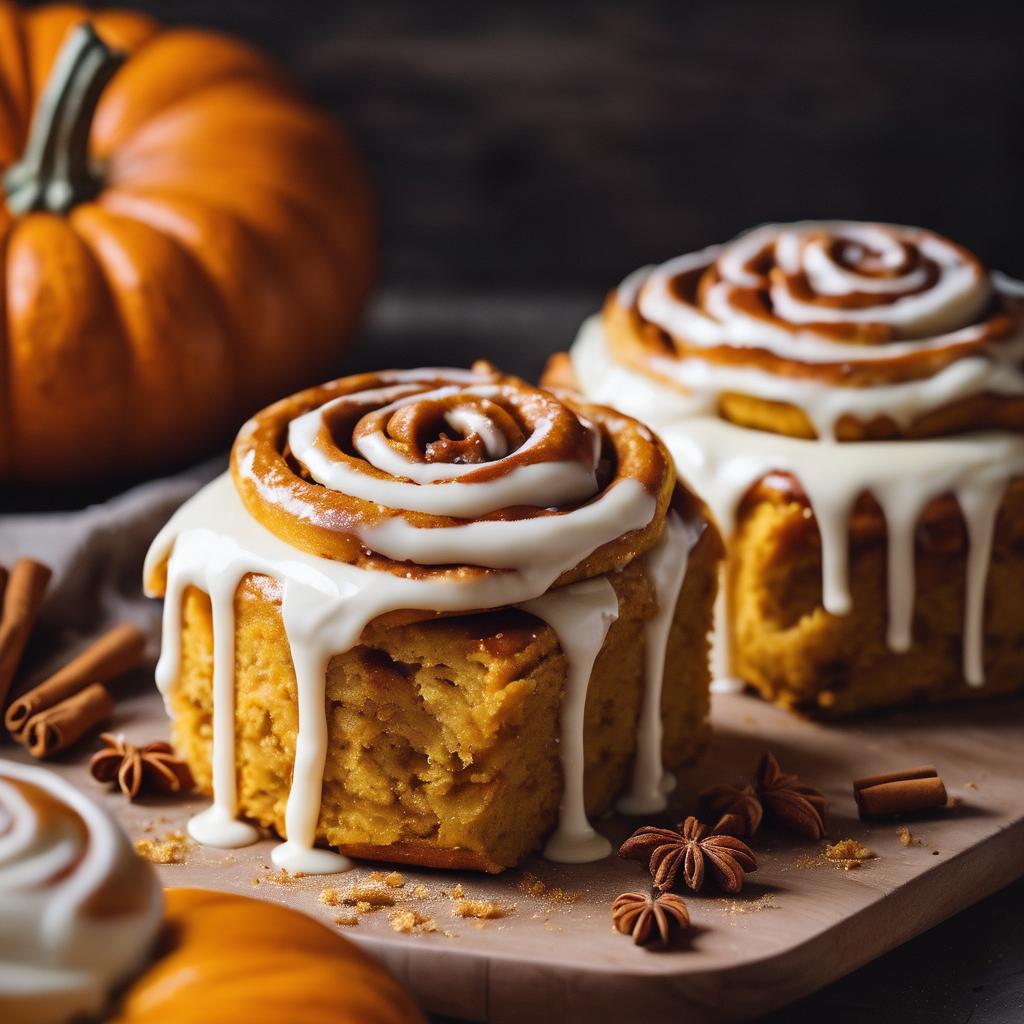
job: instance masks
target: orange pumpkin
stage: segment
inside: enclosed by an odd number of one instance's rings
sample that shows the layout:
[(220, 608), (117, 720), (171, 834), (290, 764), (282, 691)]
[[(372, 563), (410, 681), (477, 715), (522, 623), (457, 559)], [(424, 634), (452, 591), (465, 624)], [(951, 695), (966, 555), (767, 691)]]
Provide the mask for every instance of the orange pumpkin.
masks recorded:
[(293, 1024), (424, 1024), (423, 1019), (406, 993), (382, 967), (348, 941), (307, 916), (281, 906), (231, 894), (193, 889), (165, 889), (165, 928), (154, 964), (127, 990), (114, 1024), (219, 1024), (230, 1021)]
[(6, 250), (5, 317), (0, 323), (0, 480), (50, 484), (153, 471), (213, 449), (253, 410), (328, 373), (361, 307), (373, 265), (373, 222), (363, 170), (334, 124), (299, 100), (270, 61), (240, 42), (201, 30), (164, 30), (142, 14), (58, 6), (25, 11), (5, 2), (0, 7), (0, 166), (6, 167), (0, 229)]

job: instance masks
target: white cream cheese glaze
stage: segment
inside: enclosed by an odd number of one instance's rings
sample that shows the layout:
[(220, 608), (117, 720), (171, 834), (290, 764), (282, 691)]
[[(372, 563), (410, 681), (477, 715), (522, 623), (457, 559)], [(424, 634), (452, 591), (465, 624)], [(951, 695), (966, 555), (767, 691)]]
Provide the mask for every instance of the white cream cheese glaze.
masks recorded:
[(646, 659), (645, 664), (645, 685), (638, 723), (637, 747), (630, 787), (617, 801), (616, 808), (623, 813), (637, 815), (658, 813), (667, 807), (667, 795), (674, 787), (675, 779), (664, 770), (662, 754), (662, 721), (661, 706), (665, 661), (674, 610), (685, 578), (689, 552), (695, 541), (680, 518), (670, 513), (660, 541), (647, 557), (648, 571), (655, 589), (657, 604), (656, 614), (645, 626)]
[(984, 682), (983, 625), (985, 590), (995, 518), (1008, 481), (1024, 474), (1024, 437), (1006, 432), (989, 432), (910, 441), (846, 442), (801, 439), (748, 429), (699, 413), (670, 388), (613, 361), (599, 317), (586, 320), (569, 354), (583, 395), (590, 401), (604, 402), (645, 421), (657, 431), (673, 455), (680, 477), (706, 501), (724, 534), (732, 533), (737, 505), (753, 483), (773, 471), (791, 472), (799, 481), (813, 511), (822, 539), (823, 605), (831, 614), (842, 615), (849, 610), (847, 526), (855, 501), (863, 493), (871, 493), (884, 510), (889, 538), (888, 642), (894, 651), (904, 651), (911, 645), (914, 598), (914, 536), (919, 515), (931, 499), (947, 492), (956, 495), (967, 526), (969, 548), (964, 616), (963, 671), (965, 679), (976, 687)]
[[(514, 571), (453, 580), (406, 577), (321, 558), (292, 547), (261, 525), (246, 510), (228, 474), (223, 475), (185, 504), (158, 535), (148, 554), (145, 572), (148, 581), (166, 558), (167, 570), (162, 652), (155, 676), (166, 699), (181, 669), (181, 610), (185, 588), (194, 586), (210, 595), (213, 609), (213, 760), (214, 802), (190, 822), (190, 833), (200, 842), (223, 846), (243, 845), (256, 837), (255, 829), (239, 820), (235, 782), (233, 596), (246, 573), (264, 573), (282, 584), (282, 614), (294, 664), (299, 697), (295, 768), (286, 811), (287, 841), (272, 854), (276, 864), (311, 874), (343, 869), (347, 862), (337, 854), (314, 847), (326, 753), (325, 680), (330, 657), (353, 648), (368, 622), (392, 610), (412, 608), (444, 612), (469, 612), (518, 604), (550, 623), (569, 662), (560, 747), (565, 787), (558, 827), (546, 852), (553, 859), (580, 861), (607, 856), (607, 843), (591, 829), (583, 809), (582, 718), (590, 672), (617, 609), (611, 587), (602, 578), (548, 591), (558, 577), (604, 542), (622, 534), (630, 522), (643, 526), (655, 513), (654, 498), (641, 489), (634, 494), (628, 480), (617, 483), (587, 507), (579, 530), (567, 523), (547, 518), (548, 532), (537, 535), (527, 563)], [(662, 664), (665, 652), (656, 648), (668, 635), (666, 629), (649, 635), (648, 659)], [(670, 541), (683, 556), (696, 539), (673, 525)], [(593, 511), (617, 491), (624, 492), (632, 512), (613, 502)], [(674, 608), (678, 587), (673, 584), (657, 594)], [(510, 525), (483, 523), (463, 527)]]
[(59, 1024), (100, 1014), (114, 989), (141, 969), (149, 955), (163, 916), (162, 892), (154, 871), (135, 854), (127, 837), (108, 813), (53, 772), (0, 760), (0, 1019), (6, 1024)]
[[(822, 439), (832, 439), (844, 415), (866, 422), (885, 416), (903, 428), (932, 411), (976, 395), (1024, 396), (1024, 330), (1019, 312), (1009, 332), (989, 304), (1021, 301), (1024, 285), (998, 273), (988, 273), (972, 255), (946, 239), (917, 227), (835, 221), (811, 221), (759, 227), (724, 245), (715, 246), (633, 272), (618, 287), (615, 300), (684, 348), (672, 354), (643, 353), (644, 369), (678, 386), (677, 408), (691, 414), (715, 414), (722, 394), (735, 393), (799, 407)], [(843, 329), (879, 329), (889, 333), (881, 343), (844, 339)], [(677, 283), (692, 274), (706, 275), (696, 296), (676, 290)], [(845, 378), (867, 368), (877, 376), (869, 386)], [(751, 306), (750, 295), (765, 291), (765, 306)], [(764, 253), (771, 253), (771, 271), (758, 264)], [(923, 365), (908, 376), (907, 369), (917, 359)]]

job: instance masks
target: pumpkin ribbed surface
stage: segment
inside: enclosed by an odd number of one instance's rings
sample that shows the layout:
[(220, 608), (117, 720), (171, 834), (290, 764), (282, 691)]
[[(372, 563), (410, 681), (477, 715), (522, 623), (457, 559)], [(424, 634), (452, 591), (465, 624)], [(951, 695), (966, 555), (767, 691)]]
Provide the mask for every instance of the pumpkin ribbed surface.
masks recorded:
[[(358, 313), (372, 273), (373, 226), (367, 189), (359, 163), (337, 127), (298, 98), (272, 62), (242, 43), (203, 30), (164, 30), (143, 15), (58, 6), (23, 12), (13, 4), (0, 4), (0, 162), (8, 171), (7, 203), (0, 205), (0, 234), (6, 247), (5, 315), (0, 321), (0, 480), (48, 484), (146, 472), (182, 462), (225, 442), (235, 424), (271, 398), (313, 381), (333, 365)], [(61, 59), (87, 19), (104, 44), (127, 55), (86, 116), (88, 165), (97, 187), (54, 210), (53, 190), (27, 213), (13, 212), (11, 171), (21, 171), (42, 97), (62, 73)]]
[(422, 1024), (423, 1019), (408, 996), (384, 969), (350, 942), (309, 917), (281, 906), (226, 893), (192, 889), (166, 889), (165, 927), (155, 962), (128, 990), (115, 1024), (221, 1024), (228, 1021), (316, 1024)]

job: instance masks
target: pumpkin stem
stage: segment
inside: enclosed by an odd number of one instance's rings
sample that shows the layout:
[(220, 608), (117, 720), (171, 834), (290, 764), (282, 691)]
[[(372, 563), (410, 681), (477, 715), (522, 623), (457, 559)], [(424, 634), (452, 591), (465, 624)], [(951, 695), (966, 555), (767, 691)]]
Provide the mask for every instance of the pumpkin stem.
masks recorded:
[(59, 52), (32, 121), (27, 144), (20, 161), (9, 168), (3, 178), (7, 208), (16, 216), (35, 210), (64, 214), (75, 205), (94, 196), (102, 185), (102, 176), (89, 159), (89, 143), (93, 118), (101, 93), (126, 58), (105, 44), (89, 22), (84, 22), (71, 33)]

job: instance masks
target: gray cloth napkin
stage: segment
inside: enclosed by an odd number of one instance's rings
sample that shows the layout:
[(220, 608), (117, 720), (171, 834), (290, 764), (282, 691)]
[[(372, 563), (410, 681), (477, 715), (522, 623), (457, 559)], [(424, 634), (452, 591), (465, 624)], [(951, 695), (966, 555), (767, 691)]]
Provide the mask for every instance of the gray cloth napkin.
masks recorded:
[(142, 565), (150, 542), (173, 512), (204, 484), (226, 468), (226, 456), (220, 456), (175, 475), (146, 482), (104, 502), (76, 511), (0, 515), (0, 565), (9, 566), (20, 557), (31, 557), (50, 566), (53, 574), (32, 644), (30, 682), (72, 654), (101, 632), (119, 622), (132, 621), (149, 633), (155, 658), (161, 605), (142, 594)]

